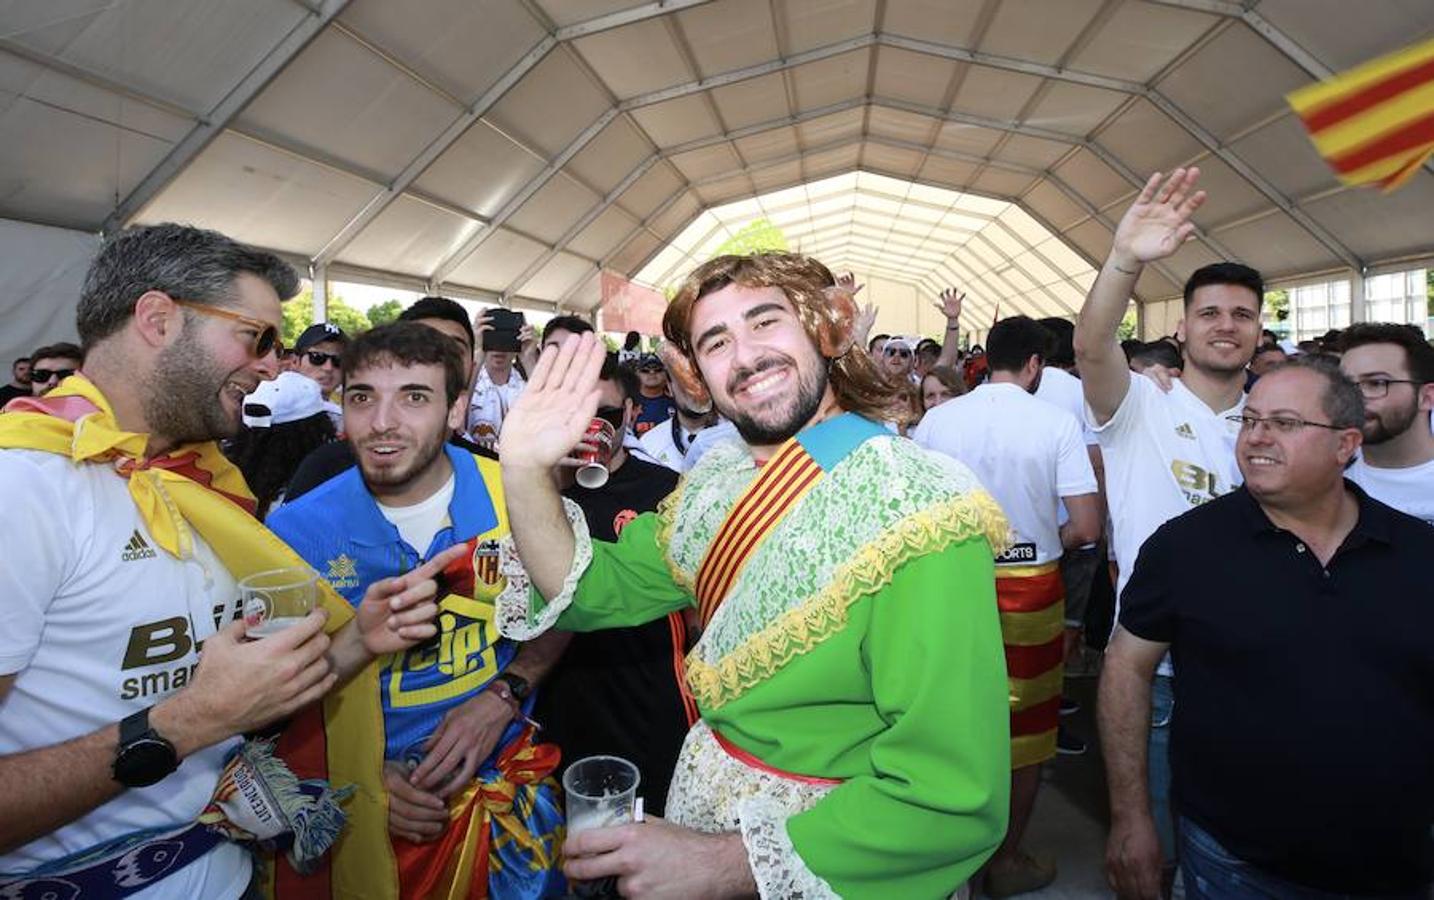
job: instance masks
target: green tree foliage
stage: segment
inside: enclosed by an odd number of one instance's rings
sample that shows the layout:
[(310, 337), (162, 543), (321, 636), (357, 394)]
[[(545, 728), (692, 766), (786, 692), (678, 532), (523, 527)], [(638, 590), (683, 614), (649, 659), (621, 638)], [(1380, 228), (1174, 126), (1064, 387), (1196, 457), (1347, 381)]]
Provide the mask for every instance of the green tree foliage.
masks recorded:
[(1285, 289), (1265, 291), (1264, 302), (1265, 318), (1267, 322), (1283, 322), (1287, 320), (1289, 315), (1289, 294)]
[(789, 247), (786, 237), (780, 228), (764, 217), (751, 222), (718, 247), (712, 256), (733, 255), (743, 255), (768, 251), (787, 251)]
[(1138, 337), (1137, 332), (1137, 315), (1136, 311), (1133, 307), (1127, 310), (1118, 326), (1117, 333), (1117, 339), (1123, 341), (1129, 339)]
[[(307, 287), (294, 298), (282, 304), (283, 319), (282, 338), (285, 346), (292, 346), (305, 329), (314, 323), (312, 289)], [(337, 325), (348, 335), (353, 336), (368, 330), (373, 326), (367, 314), (347, 305), (339, 295), (330, 295), (328, 299), (328, 321)], [(397, 300), (388, 302), (397, 304)]]
[(387, 324), (397, 320), (404, 307), (398, 299), (391, 299), (371, 307), (367, 312), (367, 318), (370, 324), (374, 327)]

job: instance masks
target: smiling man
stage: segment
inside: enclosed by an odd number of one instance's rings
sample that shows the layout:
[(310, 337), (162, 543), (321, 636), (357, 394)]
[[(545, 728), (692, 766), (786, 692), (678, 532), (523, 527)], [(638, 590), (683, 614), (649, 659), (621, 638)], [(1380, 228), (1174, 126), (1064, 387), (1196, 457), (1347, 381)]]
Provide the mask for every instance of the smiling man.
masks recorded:
[(688, 275), (664, 318), (673, 374), (697, 402), (710, 398), (743, 439), (713, 447), (689, 473), (674, 499), (628, 523), (615, 544), (591, 540), (580, 510), (562, 503), (549, 472), (577, 444), (598, 404), (603, 347), (588, 334), (546, 352), (502, 436), (500, 452), (517, 547), (535, 590), (499, 601), (504, 631), (527, 638), (549, 626), (585, 630), (645, 622), (694, 605), (705, 630), (688, 658), (688, 678), (701, 718), (683, 743), (663, 820), (582, 832), (566, 841), (567, 874), (578, 881), (613, 876), (625, 897), (947, 897), (991, 854), (1005, 832), (1008, 790), (1007, 686), (995, 600), (992, 549), (1006, 538), (1006, 520), (966, 467), (891, 434), (878, 421), (893, 415), (891, 390), (852, 335), (856, 306), (825, 267), (806, 256), (719, 256)]
[[(529, 722), (536, 685), (557, 659), (569, 636), (560, 632), (521, 646), (497, 636), (493, 600), (507, 585), (497, 561), (497, 542), (507, 535), (507, 515), (496, 463), (448, 442), (467, 410), (465, 388), (470, 368), (461, 341), (442, 337), (427, 325), (407, 320), (370, 330), (344, 348), (343, 397), (347, 437), (359, 464), (276, 510), (267, 522), (350, 602), (357, 602), (372, 583), (406, 572), (460, 544), (468, 551), (444, 571), (435, 638), (380, 660), (379, 690), (385, 733), (383, 784), (388, 794), (389, 827), (399, 883), (414, 893), (434, 879), (460, 886), (484, 878), (493, 896), (536, 899), (553, 887), (551, 858), (531, 852), (561, 824), (552, 779), (544, 779), (557, 763), (555, 747), (534, 744)], [(494, 815), (483, 799), (498, 792), (516, 798), (515, 815)], [(341, 849), (337, 866), (363, 865)], [(459, 859), (475, 860), (470, 871), (453, 869)]]
[[(1183, 372), (1166, 394), (1149, 378), (1132, 376), (1116, 332), (1144, 266), (1173, 255), (1195, 231), (1190, 217), (1205, 200), (1205, 192), (1194, 190), (1200, 172), (1193, 168), (1151, 177), (1117, 226), (1112, 248), (1081, 311), (1073, 340), (1088, 414), (1101, 449), (1112, 528), (1112, 544), (1120, 570), (1117, 597), (1123, 591), (1140, 546), (1163, 522), (1232, 490), (1241, 480), (1232, 454), (1236, 428), (1225, 419), (1243, 408), (1246, 369), (1260, 338), (1263, 283), (1259, 272), (1237, 263), (1217, 263), (1195, 270), (1184, 285), (1184, 315), (1175, 333), (1184, 350)], [(1108, 851), (1116, 869), (1146, 873), (1174, 860), (1175, 844), (1168, 803), (1169, 766), (1166, 760), (1172, 669), (1162, 663), (1155, 688), (1149, 786), (1133, 784), (1130, 770), (1116, 770), (1107, 756), (1113, 826)], [(1145, 832), (1147, 796), (1154, 804), (1155, 832)]]
[[(1234, 898), (1426, 898), (1434, 868), (1434, 769), (1427, 758), (1434, 735), (1434, 657), (1428, 646), (1434, 619), (1427, 578), (1434, 528), (1372, 499), (1342, 475), (1360, 445), (1364, 413), (1359, 390), (1330, 360), (1314, 357), (1288, 362), (1260, 378), (1239, 415), (1237, 457), (1245, 485), (1162, 526), (1143, 546), (1125, 590), (1120, 623), (1106, 656), (1099, 705), (1108, 766), (1138, 780), (1144, 770), (1150, 676), (1168, 648), (1177, 664), (1172, 742), (1173, 778), (1186, 894), (1194, 900)], [(1115, 885), (1121, 897), (1155, 899), (1159, 886), (1147, 868), (1141, 878), (1121, 877)], [(1191, 566), (1190, 553), (1219, 565)], [(1116, 874), (1141, 875), (1141, 870), (1117, 867)]]

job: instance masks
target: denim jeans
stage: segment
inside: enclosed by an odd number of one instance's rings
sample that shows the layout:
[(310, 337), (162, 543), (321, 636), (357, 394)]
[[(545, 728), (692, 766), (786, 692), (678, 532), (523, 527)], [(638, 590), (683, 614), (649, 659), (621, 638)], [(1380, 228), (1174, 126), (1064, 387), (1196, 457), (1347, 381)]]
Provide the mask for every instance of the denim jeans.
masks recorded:
[(1178, 859), (1171, 805), (1170, 728), (1174, 710), (1173, 680), (1172, 676), (1156, 675), (1152, 683), (1151, 702), (1151, 728), (1147, 745), (1148, 783), (1152, 814), (1160, 842), (1162, 854), (1168, 867)]
[[(1233, 856), (1206, 831), (1185, 817), (1179, 820), (1181, 845), (1180, 862), (1186, 896), (1190, 900), (1358, 900), (1366, 895), (1332, 893), (1295, 884), (1259, 869)], [(1380, 900), (1423, 900), (1429, 896), (1426, 888), (1407, 893), (1379, 895)]]

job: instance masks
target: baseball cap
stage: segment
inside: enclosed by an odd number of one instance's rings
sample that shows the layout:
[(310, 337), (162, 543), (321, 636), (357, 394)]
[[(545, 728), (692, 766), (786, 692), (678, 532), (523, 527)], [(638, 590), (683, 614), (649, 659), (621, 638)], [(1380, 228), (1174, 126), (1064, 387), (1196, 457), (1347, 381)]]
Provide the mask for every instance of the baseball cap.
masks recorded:
[(336, 325), (332, 323), (315, 323), (304, 330), (299, 337), (294, 346), (295, 351), (302, 352), (319, 343), (326, 341), (337, 341), (346, 345), (349, 340), (348, 336)]
[(298, 372), (282, 372), (273, 380), (262, 382), (255, 391), (245, 397), (242, 408), (244, 425), (253, 428), (265, 428), (301, 420), (322, 412), (338, 415), (340, 411), (338, 406), (323, 399), (322, 390), (318, 382)]

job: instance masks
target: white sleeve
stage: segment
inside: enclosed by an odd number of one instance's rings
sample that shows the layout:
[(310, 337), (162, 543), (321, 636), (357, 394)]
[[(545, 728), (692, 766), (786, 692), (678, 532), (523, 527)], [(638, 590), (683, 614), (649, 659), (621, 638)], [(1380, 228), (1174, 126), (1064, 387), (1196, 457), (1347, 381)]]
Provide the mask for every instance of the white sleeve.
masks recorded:
[(1080, 423), (1063, 410), (1058, 435), (1058, 449), (1056, 473), (1057, 493), (1059, 497), (1070, 497), (1097, 492), (1098, 485), (1086, 446), (1082, 439)]
[(0, 451), (0, 493), (5, 499), (7, 519), (18, 526), (6, 529), (6, 563), (0, 566), (0, 675), (15, 674), (28, 666), (40, 644), (48, 609), (71, 568), (75, 542), (69, 531), (69, 516), (80, 512), (69, 508), (58, 490), (33, 461), (25, 458), (25, 451)]
[(1105, 445), (1131, 432), (1146, 415), (1146, 410), (1152, 399), (1152, 395), (1160, 390), (1151, 379), (1131, 372), (1126, 394), (1110, 419), (1103, 424), (1097, 424), (1095, 415), (1087, 402), (1083, 407), (1085, 424), (1096, 434), (1100, 443)]

